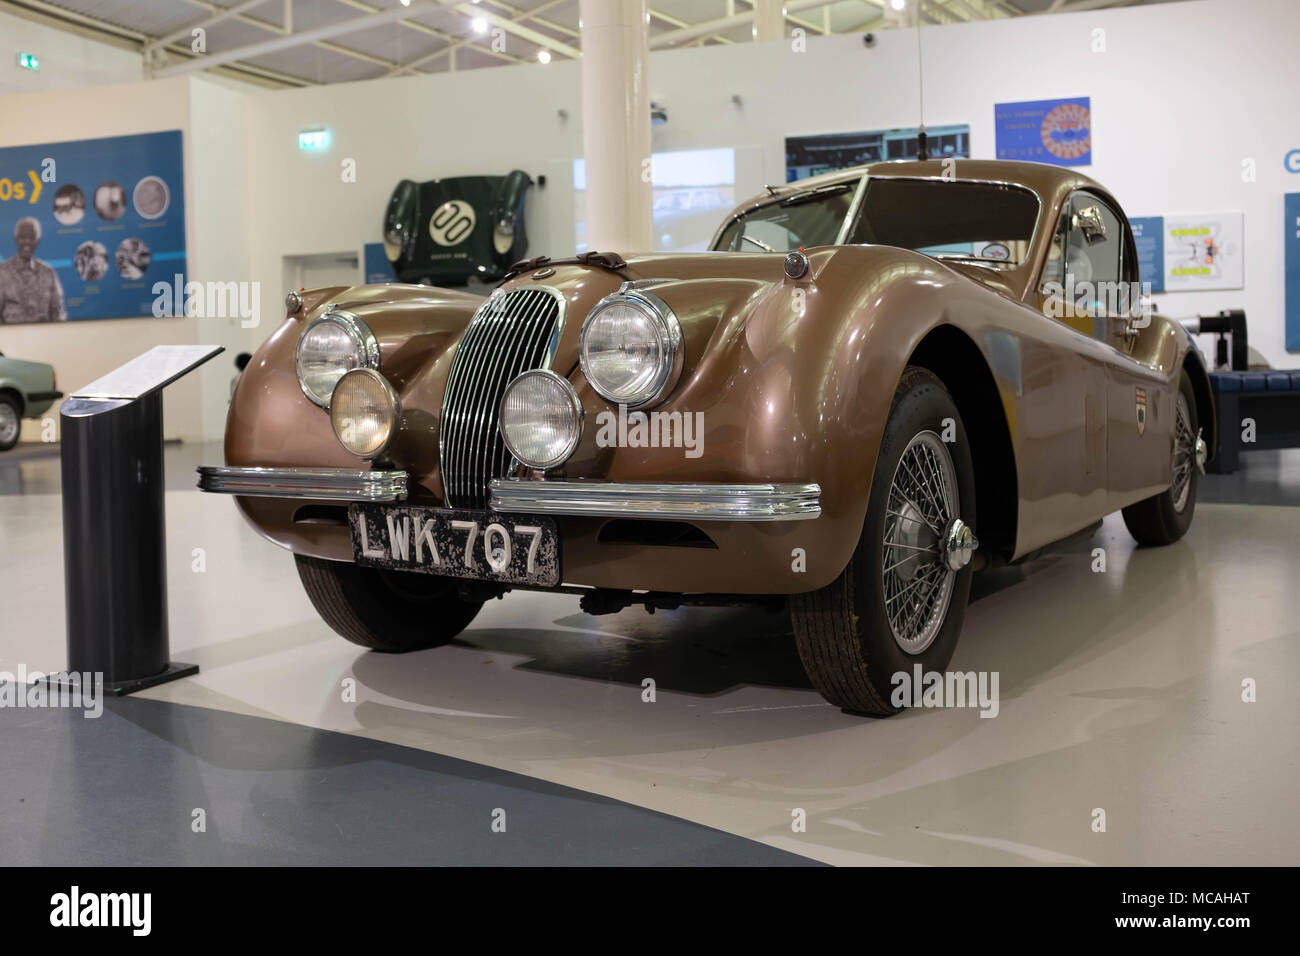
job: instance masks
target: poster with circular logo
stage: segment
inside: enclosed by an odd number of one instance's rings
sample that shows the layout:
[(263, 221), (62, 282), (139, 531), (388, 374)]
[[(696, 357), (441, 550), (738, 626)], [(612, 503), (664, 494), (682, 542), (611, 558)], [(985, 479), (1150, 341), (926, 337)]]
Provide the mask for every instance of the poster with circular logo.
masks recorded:
[(1091, 113), (1089, 96), (1066, 99), (995, 104), (996, 156), (1000, 159), (1029, 161), (1065, 166), (1082, 166), (1091, 164)]
[(1061, 103), (1049, 111), (1043, 119), (1040, 129), (1040, 137), (1045, 149), (1058, 159), (1073, 160), (1090, 152), (1090, 112), (1088, 108), (1076, 103)]
[(474, 209), (469, 203), (462, 200), (450, 200), (440, 205), (434, 212), (429, 221), (429, 233), (434, 242), (441, 246), (446, 247), (457, 245), (465, 241), (472, 233), (476, 224), (476, 215)]

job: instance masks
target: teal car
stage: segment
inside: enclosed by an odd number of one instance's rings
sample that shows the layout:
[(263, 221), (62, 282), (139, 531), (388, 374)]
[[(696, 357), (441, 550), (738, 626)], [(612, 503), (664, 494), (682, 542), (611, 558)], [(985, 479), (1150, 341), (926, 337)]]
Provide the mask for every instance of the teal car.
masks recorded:
[(0, 451), (10, 450), (18, 442), (23, 418), (38, 418), (46, 412), (56, 400), (63, 396), (56, 388), (56, 377), (53, 367), (47, 364), (7, 358), (0, 352)]

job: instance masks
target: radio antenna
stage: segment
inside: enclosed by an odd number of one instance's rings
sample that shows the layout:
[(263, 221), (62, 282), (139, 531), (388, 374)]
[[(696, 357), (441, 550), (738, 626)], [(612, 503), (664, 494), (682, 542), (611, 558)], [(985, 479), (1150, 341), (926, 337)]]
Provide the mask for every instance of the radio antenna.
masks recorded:
[(918, 145), (918, 160), (923, 161), (928, 160), (928, 147), (924, 121), (923, 68), (921, 34), (921, 0), (915, 0), (914, 7), (914, 22), (917, 50), (918, 82), (918, 109), (919, 125), (917, 141)]

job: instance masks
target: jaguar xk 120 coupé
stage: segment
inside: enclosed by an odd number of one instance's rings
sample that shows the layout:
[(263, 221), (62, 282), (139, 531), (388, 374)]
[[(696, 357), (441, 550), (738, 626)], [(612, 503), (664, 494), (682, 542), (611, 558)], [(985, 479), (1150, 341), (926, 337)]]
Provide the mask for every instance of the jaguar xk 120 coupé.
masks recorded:
[(588, 612), (753, 601), (788, 604), (796, 647), (815, 686), (829, 701), (855, 713), (892, 714), (894, 674), (943, 670), (955, 649), (974, 570), (991, 562), (1013, 562), (1086, 529), (1117, 509), (1141, 544), (1170, 544), (1185, 533), (1193, 516), (1199, 470), (1215, 445), (1212, 397), (1203, 358), (1181, 325), (1145, 311), (1130, 224), (1104, 188), (1071, 169), (1020, 163), (964, 160), (875, 164), (768, 189), (727, 216), (706, 254), (600, 255), (522, 261), (487, 300), (453, 291), (401, 285), (326, 288), (288, 296), (288, 316), (244, 371), (230, 408), (223, 467), (201, 468), (201, 488), (232, 494), (257, 531), (294, 553), (301, 579), (321, 616), (344, 637), (375, 650), (404, 651), (447, 642), (468, 625), (486, 599), (516, 588), (573, 591)]

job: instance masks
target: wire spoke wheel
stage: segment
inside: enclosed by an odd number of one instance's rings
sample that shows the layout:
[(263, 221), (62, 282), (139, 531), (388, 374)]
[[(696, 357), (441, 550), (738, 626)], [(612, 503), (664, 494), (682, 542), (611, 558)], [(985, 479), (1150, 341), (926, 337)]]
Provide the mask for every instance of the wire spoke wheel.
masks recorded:
[(1196, 436), (1193, 432), (1189, 407), (1185, 395), (1180, 391), (1177, 396), (1173, 462), (1172, 502), (1175, 511), (1181, 513), (1187, 506), (1196, 456)]
[(886, 616), (895, 641), (904, 652), (914, 655), (924, 652), (934, 640), (944, 623), (957, 573), (944, 559), (944, 532), (960, 513), (957, 477), (951, 456), (940, 436), (927, 429), (916, 434), (902, 452), (890, 486), (882, 548), (882, 575)]

